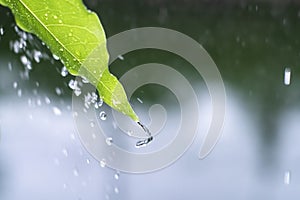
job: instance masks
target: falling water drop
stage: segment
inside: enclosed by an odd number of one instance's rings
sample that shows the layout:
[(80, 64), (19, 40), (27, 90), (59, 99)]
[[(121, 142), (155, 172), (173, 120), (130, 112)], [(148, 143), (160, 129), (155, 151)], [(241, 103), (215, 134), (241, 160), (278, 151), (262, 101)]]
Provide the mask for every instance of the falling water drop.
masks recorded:
[(290, 85), (291, 81), (291, 68), (287, 67), (286, 67), (284, 71), (284, 84), (286, 85)]
[(33, 57), (37, 64), (38, 63), (39, 63), (41, 59), (43, 56), (41, 52), (36, 50), (34, 50), (33, 55)]
[(46, 96), (45, 98), (45, 102), (46, 104), (50, 104), (51, 102), (50, 98)]
[(105, 159), (103, 159), (100, 161), (100, 165), (103, 169), (106, 165), (106, 163)]
[(142, 104), (143, 104), (143, 101), (139, 98), (137, 98), (138, 101)]
[(136, 143), (136, 148), (144, 147), (145, 146), (150, 143), (153, 139), (153, 136), (151, 136), (151, 133), (147, 127), (140, 122), (137, 122), (140, 127), (141, 125), (141, 127), (147, 135), (148, 137), (148, 138), (141, 140)]
[(0, 35), (4, 35), (4, 30), (2, 26), (0, 29)]
[(94, 122), (90, 122), (90, 126), (93, 128), (95, 125), (95, 123)]
[(107, 137), (109, 138), (106, 138), (106, 144), (109, 146), (111, 146), (113, 142), (113, 139), (111, 137)]
[(22, 90), (20, 89), (18, 89), (17, 94), (18, 97), (21, 97), (22, 95)]
[(18, 83), (16, 82), (13, 83), (13, 87), (15, 90), (18, 86)]
[(120, 60), (124, 60), (124, 57), (122, 55), (118, 55), (118, 57)]
[(116, 174), (115, 172), (114, 178), (117, 180), (119, 180), (120, 175), (118, 171)]
[(64, 66), (63, 67), (61, 70), (61, 75), (64, 77), (66, 77), (68, 74), (67, 68)]
[(67, 149), (63, 148), (65, 149), (62, 149), (62, 152), (65, 157), (68, 157), (68, 153)]
[(284, 174), (284, 183), (285, 185), (289, 185), (290, 183), (291, 178), (291, 174), (290, 171), (286, 171)]
[(74, 176), (78, 177), (79, 175), (79, 173), (77, 169), (74, 169), (73, 172)]
[(115, 186), (114, 191), (116, 194), (119, 194), (119, 190), (117, 186), (116, 188)]
[(60, 109), (56, 107), (54, 107), (52, 108), (55, 115), (60, 116), (62, 113)]
[(89, 164), (90, 164), (90, 160), (88, 159), (86, 159), (86, 163)]
[(55, 90), (56, 94), (60, 96), (62, 94), (62, 90), (60, 88), (56, 87)]
[(99, 115), (101, 120), (104, 120), (102, 121), (106, 120), (107, 116), (105, 112), (103, 111), (101, 111)]

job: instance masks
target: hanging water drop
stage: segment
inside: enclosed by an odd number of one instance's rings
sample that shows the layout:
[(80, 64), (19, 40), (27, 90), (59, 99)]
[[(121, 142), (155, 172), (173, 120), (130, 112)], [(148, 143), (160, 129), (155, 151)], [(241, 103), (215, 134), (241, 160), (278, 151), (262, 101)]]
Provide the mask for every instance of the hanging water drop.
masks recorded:
[(59, 57), (57, 55), (53, 54), (53, 56), (52, 56), (55, 60), (59, 60)]

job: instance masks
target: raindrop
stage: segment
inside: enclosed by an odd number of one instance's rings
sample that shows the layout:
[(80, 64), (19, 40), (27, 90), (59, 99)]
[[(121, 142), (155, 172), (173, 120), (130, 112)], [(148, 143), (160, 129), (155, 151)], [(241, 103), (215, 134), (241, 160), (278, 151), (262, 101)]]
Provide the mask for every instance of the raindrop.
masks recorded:
[(137, 98), (138, 101), (142, 104), (143, 104), (143, 101), (139, 98)]
[(132, 130), (128, 130), (127, 133), (130, 137), (131, 136), (133, 135), (133, 131)]
[(73, 171), (74, 176), (78, 177), (79, 175), (78, 171), (79, 170), (75, 169)]
[(22, 95), (22, 90), (20, 89), (18, 89), (17, 94), (18, 97), (21, 97)]
[(101, 97), (98, 102), (96, 102), (94, 106), (95, 106), (96, 109), (100, 108), (103, 104), (103, 101)]
[(72, 90), (76, 90), (74, 89), (78, 88), (77, 83), (77, 81), (72, 79), (69, 81), (68, 87), (69, 86)]
[(114, 122), (112, 122), (113, 128), (116, 130), (118, 128), (116, 123)]
[(291, 180), (291, 175), (290, 171), (286, 171), (284, 174), (284, 183), (285, 185), (289, 185)]
[(144, 147), (145, 146), (150, 143), (153, 139), (153, 136), (151, 136), (151, 132), (149, 130), (146, 126), (139, 122), (137, 122), (139, 126), (143, 129), (146, 134), (147, 134), (148, 138), (141, 140), (136, 143), (136, 148)]
[(8, 64), (8, 67), (9, 71), (12, 71), (12, 65), (10, 61)]
[(106, 163), (105, 159), (103, 159), (100, 161), (100, 165), (103, 169), (106, 165)]
[(45, 98), (45, 102), (46, 104), (50, 104), (51, 103), (51, 99), (50, 101), (49, 97), (46, 96)]
[(56, 107), (54, 107), (52, 108), (55, 115), (60, 116), (62, 113), (60, 109)]
[(74, 93), (77, 97), (78, 96), (81, 94), (81, 89), (80, 88), (76, 88), (74, 91)]
[(117, 180), (119, 180), (120, 175), (117, 171), (117, 173), (115, 173), (114, 178)]
[(76, 111), (72, 113), (73, 117), (78, 117), (78, 113)]
[(114, 191), (116, 194), (119, 194), (119, 189), (116, 187), (115, 186)]
[(118, 55), (118, 57), (120, 60), (124, 60), (124, 57), (122, 55)]
[(40, 99), (37, 99), (37, 105), (40, 106), (42, 105), (42, 103)]
[(18, 86), (18, 83), (16, 82), (13, 83), (13, 87), (15, 90)]
[(25, 65), (28, 70), (31, 70), (32, 68), (30, 60), (25, 56), (24, 55), (20, 57), (22, 64)]
[(106, 144), (109, 146), (111, 146), (113, 142), (113, 139), (111, 137), (107, 137), (109, 138), (106, 138)]
[(141, 140), (136, 143), (136, 148), (144, 147), (145, 146), (150, 143), (153, 139), (153, 136), (151, 136), (146, 139)]
[(34, 50), (33, 55), (34, 60), (38, 63), (39, 63), (41, 58), (42, 58), (42, 53), (40, 51)]
[(101, 120), (106, 120), (107, 116), (105, 112), (103, 111), (101, 111), (99, 115)]
[(68, 153), (67, 149), (63, 148), (65, 149), (62, 149), (62, 152), (65, 157), (68, 157)]
[(4, 30), (2, 26), (0, 29), (0, 35), (4, 35)]
[(284, 71), (284, 84), (286, 85), (290, 85), (291, 81), (291, 68), (286, 67)]
[(76, 139), (74, 134), (70, 134), (70, 138), (73, 140), (75, 140)]
[(90, 122), (90, 126), (93, 128), (95, 125), (95, 123), (94, 122)]
[(88, 159), (86, 159), (86, 163), (89, 164), (90, 164), (90, 160)]
[(55, 90), (55, 91), (57, 95), (61, 95), (62, 94), (62, 90), (60, 88), (56, 87)]

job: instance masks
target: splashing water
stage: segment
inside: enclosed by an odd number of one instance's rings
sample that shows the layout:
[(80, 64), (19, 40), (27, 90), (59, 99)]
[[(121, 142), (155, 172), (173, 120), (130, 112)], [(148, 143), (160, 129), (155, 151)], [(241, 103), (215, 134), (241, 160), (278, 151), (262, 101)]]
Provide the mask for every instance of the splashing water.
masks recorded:
[(146, 134), (147, 134), (148, 138), (141, 140), (136, 143), (136, 148), (138, 148), (143, 147), (147, 145), (153, 140), (153, 135), (152, 137), (151, 133), (147, 127), (140, 122), (137, 122), (139, 126), (143, 129)]

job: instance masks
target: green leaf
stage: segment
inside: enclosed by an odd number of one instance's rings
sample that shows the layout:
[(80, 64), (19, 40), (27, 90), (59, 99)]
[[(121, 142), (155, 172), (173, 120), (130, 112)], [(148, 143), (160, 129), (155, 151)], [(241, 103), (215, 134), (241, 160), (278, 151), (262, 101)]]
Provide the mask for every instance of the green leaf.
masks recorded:
[(72, 75), (85, 77), (88, 81), (96, 87), (101, 97), (108, 105), (117, 110), (130, 117), (135, 121), (140, 121), (127, 100), (126, 94), (122, 86), (115, 76), (110, 73), (108, 69), (108, 63), (109, 57), (106, 45), (106, 36), (98, 16), (94, 13), (86, 9), (81, 0), (0, 0), (0, 4), (9, 7), (12, 11), (15, 17), (18, 26), (25, 31), (35, 34), (47, 45), (53, 54), (57, 55)]

